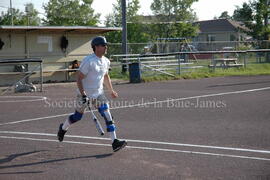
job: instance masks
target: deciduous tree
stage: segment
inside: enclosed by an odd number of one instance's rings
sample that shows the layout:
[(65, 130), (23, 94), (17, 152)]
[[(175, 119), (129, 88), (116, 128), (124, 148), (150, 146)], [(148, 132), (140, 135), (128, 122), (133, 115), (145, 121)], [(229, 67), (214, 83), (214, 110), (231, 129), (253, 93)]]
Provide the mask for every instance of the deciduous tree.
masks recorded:
[(91, 26), (96, 26), (99, 21), (100, 14), (94, 12), (94, 10), (91, 6), (93, 2), (93, 0), (50, 0), (48, 3), (43, 5), (43, 7), (45, 10), (45, 17), (47, 17), (43, 19), (45, 25), (66, 25), (66, 26), (70, 25)]

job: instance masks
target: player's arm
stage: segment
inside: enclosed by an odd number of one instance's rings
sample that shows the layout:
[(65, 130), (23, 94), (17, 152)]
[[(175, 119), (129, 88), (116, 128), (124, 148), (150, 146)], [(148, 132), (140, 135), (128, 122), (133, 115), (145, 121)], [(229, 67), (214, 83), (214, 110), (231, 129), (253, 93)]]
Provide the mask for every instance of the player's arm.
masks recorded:
[(83, 87), (82, 81), (85, 77), (85, 75), (80, 71), (78, 71), (77, 81), (77, 85), (80, 92), (82, 96), (85, 96), (86, 94)]
[(113, 90), (115, 89), (113, 89), (110, 77), (108, 73), (107, 72), (104, 76), (104, 83), (106, 87), (109, 91), (112, 97), (114, 98), (118, 97), (118, 95), (116, 91)]

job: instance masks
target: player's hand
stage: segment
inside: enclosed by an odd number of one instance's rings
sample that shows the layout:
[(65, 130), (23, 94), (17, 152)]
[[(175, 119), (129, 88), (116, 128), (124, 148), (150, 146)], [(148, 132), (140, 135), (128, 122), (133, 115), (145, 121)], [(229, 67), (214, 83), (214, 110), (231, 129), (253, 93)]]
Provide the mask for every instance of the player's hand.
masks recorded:
[(88, 103), (89, 99), (86, 95), (82, 95), (82, 103), (84, 104)]
[(111, 93), (112, 98), (117, 98), (118, 97), (118, 93), (116, 91), (112, 90)]

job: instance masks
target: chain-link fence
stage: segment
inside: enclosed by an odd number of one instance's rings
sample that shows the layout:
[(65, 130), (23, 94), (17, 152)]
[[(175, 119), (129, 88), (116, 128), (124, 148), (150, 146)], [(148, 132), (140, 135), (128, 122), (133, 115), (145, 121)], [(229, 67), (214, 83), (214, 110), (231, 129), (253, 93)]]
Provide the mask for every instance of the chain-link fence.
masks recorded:
[[(137, 63), (140, 69), (140, 77), (144, 78), (150, 77), (154, 77), (158, 75), (173, 77), (176, 77), (185, 73), (201, 73), (205, 74), (210, 73), (230, 74), (234, 75), (247, 74), (265, 74), (270, 73), (267, 69), (270, 71), (270, 49), (258, 49), (258, 42), (242, 42), (242, 45), (238, 43), (237, 47), (227, 46), (222, 46), (222, 50), (216, 50), (200, 51), (194, 48), (192, 44), (186, 44), (190, 48), (182, 51), (174, 52), (175, 51), (170, 52), (170, 46), (173, 46), (173, 43), (164, 44), (162, 49), (160, 45), (159, 50), (163, 49), (166, 53), (158, 51), (159, 53), (152, 51), (157, 49), (157, 44), (155, 49), (152, 45), (151, 49), (148, 44), (136, 44), (138, 51), (139, 47), (143, 47), (143, 53), (134, 50), (132, 54), (125, 54), (127, 55), (115, 54), (110, 56), (113, 63), (112, 71), (116, 74), (126, 75), (125, 78), (129, 78), (130, 72), (129, 68), (131, 64)], [(232, 45), (229, 41), (227, 44), (223, 43), (223, 45)], [(174, 47), (181, 47), (174, 44)], [(133, 46), (129, 46), (130, 48), (136, 45), (132, 44)], [(259, 43), (265, 43), (264, 41)]]
[[(138, 43), (129, 43), (128, 46), (128, 54), (154, 54), (161, 53), (182, 52), (186, 52), (193, 51), (191, 52), (202, 51), (210, 51), (233, 50), (243, 50), (262, 49), (266, 49), (270, 48), (270, 41), (216, 41), (202, 42), (196, 41), (194, 42), (183, 41), (179, 42), (160, 42)], [(109, 56), (122, 53), (122, 48), (121, 43), (110, 43), (109, 45), (108, 54)]]

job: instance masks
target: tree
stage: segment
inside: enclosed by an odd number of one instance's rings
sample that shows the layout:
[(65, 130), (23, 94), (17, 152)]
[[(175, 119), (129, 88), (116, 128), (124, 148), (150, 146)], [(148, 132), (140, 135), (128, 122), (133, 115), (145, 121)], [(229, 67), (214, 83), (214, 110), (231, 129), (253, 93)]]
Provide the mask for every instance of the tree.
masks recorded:
[[(256, 13), (254, 18), (256, 22), (256, 24), (254, 27), (254, 31), (256, 34), (257, 39), (263, 40), (267, 40), (267, 42), (264, 41), (260, 46), (262, 46), (259, 48), (263, 48), (267, 49), (270, 48), (270, 45), (268, 41), (270, 40), (269, 38), (270, 34), (270, 28), (269, 21), (268, 21), (270, 17), (270, 2), (267, 0), (258, 0), (258, 2), (256, 3), (254, 3), (254, 8)], [(270, 62), (270, 53), (266, 53), (266, 57), (265, 57), (267, 62)]]
[[(143, 24), (140, 24), (139, 21), (140, 19), (138, 15), (138, 12), (140, 8), (139, 0), (129, 0), (127, 6), (126, 12), (127, 18), (127, 40), (129, 43), (148, 42), (150, 39), (150, 37), (145, 31)], [(121, 27), (122, 25), (122, 15), (121, 0), (117, 0), (117, 1), (113, 6), (113, 13), (109, 14), (106, 18), (105, 22), (106, 26), (117, 27)], [(122, 42), (122, 33), (123, 32), (120, 31), (116, 32), (110, 32), (106, 34), (106, 37), (110, 43), (118, 43)], [(139, 53), (144, 49), (140, 46), (129, 46), (128, 49), (129, 53)], [(121, 53), (121, 49), (118, 47), (119, 48), (110, 47), (109, 49), (109, 53), (117, 54)]]
[[(13, 13), (13, 24), (16, 25), (31, 25), (35, 26), (36, 25), (40, 25), (41, 21), (39, 17), (38, 16), (38, 11), (35, 9), (33, 4), (31, 3), (29, 3), (24, 6), (29, 7), (29, 11), (25, 13), (20, 11), (19, 9), (12, 9)], [(2, 12), (0, 18), (0, 25), (11, 25), (11, 13), (9, 12)]]
[[(270, 44), (268, 43), (270, 35), (270, 26), (268, 21), (270, 16), (270, 1), (268, 0), (254, 0), (253, 2), (249, 2), (249, 4), (245, 3), (243, 4), (241, 8), (237, 7), (237, 8), (234, 12), (233, 18), (236, 20), (240, 20), (241, 21), (250, 29), (250, 31), (246, 32), (254, 38), (254, 39), (261, 40), (268, 40), (266, 41), (261, 42), (263, 43), (258, 44), (259, 48), (270, 48)], [(270, 62), (270, 54), (266, 52), (266, 61)]]
[[(113, 13), (109, 14), (106, 18), (105, 22), (106, 26), (111, 26), (120, 27), (122, 24), (122, 11), (121, 0), (117, 0), (115, 4), (113, 4)], [(140, 8), (139, 0), (132, 0), (128, 2), (127, 8), (126, 10), (127, 22), (134, 22), (138, 20), (138, 11)]]
[(270, 28), (268, 21), (268, 20), (270, 17), (270, 2), (267, 1), (269, 0), (258, 0), (258, 2), (256, 3), (254, 3), (254, 8), (256, 13), (254, 18), (256, 22), (255, 30), (258, 34), (258, 38), (260, 39), (269, 40)]
[(233, 21), (234, 20), (243, 22), (248, 23), (252, 22), (253, 16), (252, 18), (253, 14), (253, 10), (251, 6), (247, 3), (243, 3), (242, 6), (243, 7), (236, 6), (236, 11), (235, 9), (232, 17)]
[(158, 17), (159, 20), (172, 21), (194, 21), (196, 20), (196, 16), (191, 7), (193, 3), (199, 1), (197, 0), (154, 0), (150, 7), (154, 15), (158, 16), (159, 18)]
[(231, 17), (228, 13), (228, 11), (223, 11), (225, 12), (222, 12), (219, 18), (220, 19), (231, 19)]
[(45, 9), (46, 18), (44, 19), (43, 20), (45, 25), (74, 25), (89, 26), (93, 26), (97, 24), (100, 16), (100, 14), (96, 14), (95, 15), (94, 10), (91, 6), (94, 0), (48, 0), (50, 1), (42, 7)]
[[(138, 12), (140, 8), (139, 0), (132, 0), (128, 2), (126, 15), (127, 13), (127, 38), (129, 43), (141, 42), (145, 42), (149, 41), (149, 36), (145, 33), (143, 29), (143, 25), (139, 23), (140, 18), (139, 20)], [(105, 26), (117, 27), (121, 27), (122, 25), (122, 17), (121, 0), (117, 0), (116, 4), (113, 4), (113, 13), (106, 16)], [(106, 34), (106, 38), (107, 38), (109, 42), (116, 43), (118, 43), (122, 41), (121, 36), (122, 32), (110, 32)]]
[(247, 27), (251, 30), (247, 32), (247, 33), (251, 35), (254, 39), (261, 40), (269, 40), (270, 31), (270, 27), (268, 21), (268, 20), (270, 16), (270, 8), (268, 2), (268, 0), (254, 0), (253, 2), (249, 2), (249, 4), (245, 3), (243, 3), (242, 7), (236, 7), (238, 8), (234, 11), (233, 18), (235, 20), (242, 21), (245, 25)]
[(152, 27), (154, 30), (155, 34), (155, 38), (160, 37), (170, 38), (179, 37), (189, 37), (194, 36), (196, 31), (197, 31), (197, 26), (193, 26), (192, 22), (193, 22), (197, 19), (195, 14), (191, 8), (191, 5), (198, 0), (154, 0), (152, 4), (151, 5), (151, 9), (153, 13), (156, 17), (156, 22), (158, 22), (157, 24), (153, 24)]
[[(14, 25), (23, 25), (22, 16), (23, 18), (23, 13), (19, 11), (21, 10), (18, 9), (12, 9), (13, 11), (13, 21)], [(0, 23), (2, 25), (9, 25), (13, 24), (11, 22), (11, 13), (7, 12), (1, 12)]]

